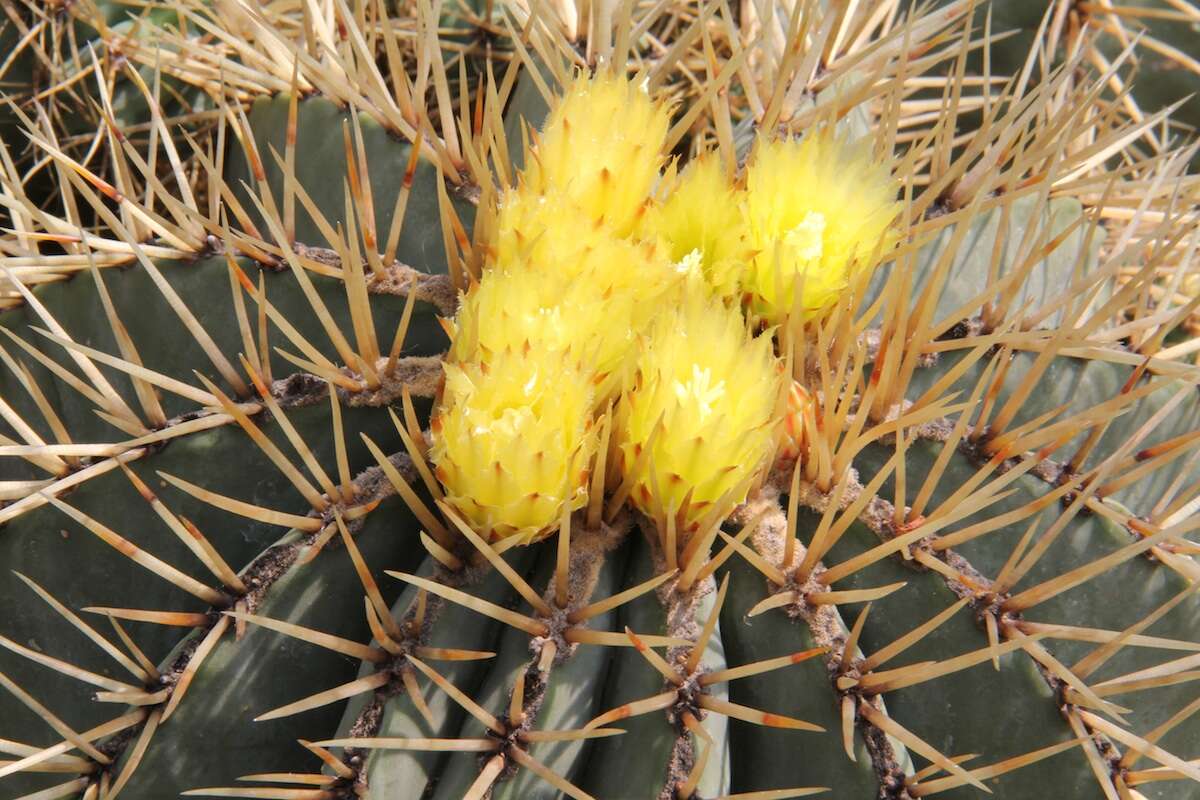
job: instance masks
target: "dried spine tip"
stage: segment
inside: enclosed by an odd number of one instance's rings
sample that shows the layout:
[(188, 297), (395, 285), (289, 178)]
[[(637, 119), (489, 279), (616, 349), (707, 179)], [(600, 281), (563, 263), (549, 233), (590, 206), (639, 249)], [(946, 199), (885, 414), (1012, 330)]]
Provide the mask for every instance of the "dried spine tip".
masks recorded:
[(901, 208), (888, 166), (873, 159), (865, 143), (849, 143), (827, 129), (810, 133), (801, 139), (786, 139), (757, 143), (747, 170), (744, 215), (748, 243), (754, 253), (742, 285), (751, 315), (774, 325), (797, 309), (805, 320), (813, 318), (832, 307), (856, 274), (873, 269), (895, 242), (890, 228)]
[(739, 312), (710, 296), (701, 281), (691, 278), (677, 308), (660, 316), (643, 340), (634, 384), (620, 404), (616, 433), (623, 471), (635, 481), (630, 500), (640, 509), (655, 516), (673, 510), (679, 514), (682, 532), (693, 531), (702, 518), (724, 519), (768, 465), (775, 446), (780, 419), (776, 416), (783, 384), (781, 366), (773, 351), (769, 333), (752, 339)]

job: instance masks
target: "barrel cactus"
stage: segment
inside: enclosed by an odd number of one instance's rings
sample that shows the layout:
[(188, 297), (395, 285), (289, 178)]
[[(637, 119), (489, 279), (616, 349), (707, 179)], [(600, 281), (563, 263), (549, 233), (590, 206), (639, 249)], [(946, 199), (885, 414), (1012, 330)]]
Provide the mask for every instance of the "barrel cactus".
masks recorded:
[[(186, 0), (151, 5), (98, 1), (4, 8), (0, 77), (10, 97), (0, 158), (0, 418), (0, 795), (30, 800), (176, 797), (341, 798), (737, 798), (1099, 797), (1198, 798), (1200, 409), (1194, 337), (1196, 185), (1169, 119), (1124, 102), (1136, 42), (1104, 66), (1077, 45), (1048, 60), (1055, 10), (1015, 75), (996, 75), (986, 54), (999, 32), (965, 0), (917, 10), (894, 0), (849, 3), (633, 4)], [(71, 102), (97, 119), (94, 132), (67, 124)]]

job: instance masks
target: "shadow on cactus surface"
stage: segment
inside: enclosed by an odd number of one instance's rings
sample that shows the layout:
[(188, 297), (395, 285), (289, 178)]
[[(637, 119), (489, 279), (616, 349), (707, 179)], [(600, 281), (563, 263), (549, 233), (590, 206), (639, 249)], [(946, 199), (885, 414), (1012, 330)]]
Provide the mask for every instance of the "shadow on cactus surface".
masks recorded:
[(1198, 203), (1188, 105), (1161, 105), (1200, 73), (1179, 32), (1200, 19), (1188, 0), (1053, 3), (1027, 20), (1000, 2), (695, 2), (240, 0), (16, 2), (0, 8), (0, 218), (0, 798), (60, 798), (708, 798), (1200, 798), (1200, 468)]

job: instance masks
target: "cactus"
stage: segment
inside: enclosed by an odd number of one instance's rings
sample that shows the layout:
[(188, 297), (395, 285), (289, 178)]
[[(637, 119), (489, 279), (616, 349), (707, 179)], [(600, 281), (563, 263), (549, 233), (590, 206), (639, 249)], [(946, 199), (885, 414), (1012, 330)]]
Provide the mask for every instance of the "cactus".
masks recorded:
[[(25, 48), (56, 68), (17, 87), (0, 160), (0, 335), (0, 795), (37, 800), (191, 796), (289, 798), (907, 798), (947, 796), (1197, 798), (1197, 461), (1196, 340), (1179, 333), (1193, 313), (1195, 182), (1156, 118), (1134, 113), (1078, 47), (1060, 69), (1005, 82), (967, 70), (972, 54), (991, 45), (963, 1), (911, 12), (900, 2), (682, 7), (584, 4), (274, 3), (178, 0), (138, 15), (135, 38), (115, 39), (113, 3), (5, 10)], [(97, 116), (96, 134), (80, 139), (38, 103), (64, 103), (69, 85)], [(111, 69), (95, 70), (70, 35), (87, 25)], [(145, 104), (139, 121), (113, 106), (116, 88)]]

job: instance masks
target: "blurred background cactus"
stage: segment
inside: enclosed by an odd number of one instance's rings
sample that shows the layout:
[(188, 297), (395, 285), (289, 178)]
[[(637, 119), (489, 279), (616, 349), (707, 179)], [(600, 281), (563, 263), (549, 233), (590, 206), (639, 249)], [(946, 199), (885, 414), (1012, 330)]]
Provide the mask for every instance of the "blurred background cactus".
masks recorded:
[(1200, 798), (1200, 630), (1197, 183), (1191, 172), (1197, 9), (1185, 0), (1083, 3), (699, 2), (248, 0), (17, 0), (0, 8), (0, 269), (0, 796), (36, 800), (193, 796), (281, 798), (911, 798), (926, 797)]

